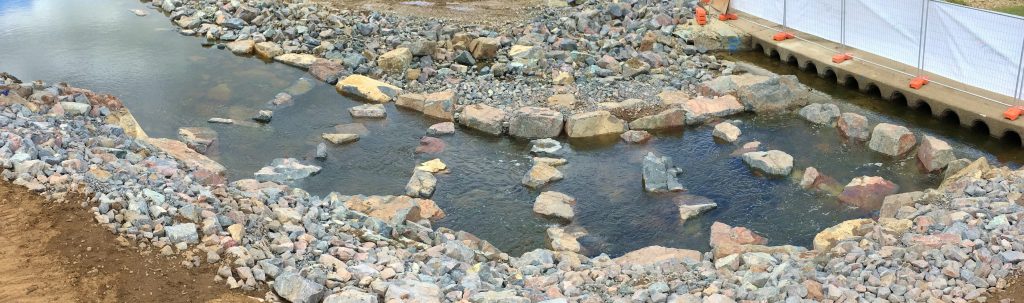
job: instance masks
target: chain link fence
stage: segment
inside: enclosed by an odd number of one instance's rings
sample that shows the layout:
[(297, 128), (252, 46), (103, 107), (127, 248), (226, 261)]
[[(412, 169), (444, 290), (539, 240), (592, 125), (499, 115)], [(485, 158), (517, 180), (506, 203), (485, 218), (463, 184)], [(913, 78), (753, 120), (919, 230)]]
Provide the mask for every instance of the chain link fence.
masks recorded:
[[(917, 68), (917, 76), (922, 75), (924, 71), (1009, 97), (1017, 105), (1024, 105), (1024, 18), (935, 0), (731, 0), (731, 8), (796, 30), (893, 60)], [(1005, 105), (1011, 105), (1001, 101), (984, 98)]]

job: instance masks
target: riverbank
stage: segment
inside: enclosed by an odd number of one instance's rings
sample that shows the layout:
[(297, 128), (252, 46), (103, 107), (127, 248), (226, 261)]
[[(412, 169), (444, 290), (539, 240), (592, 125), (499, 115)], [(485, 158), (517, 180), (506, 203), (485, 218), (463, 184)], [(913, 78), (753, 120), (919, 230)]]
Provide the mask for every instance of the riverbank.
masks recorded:
[[(428, 301), (538, 301), (567, 297), (582, 301), (711, 300), (809, 300), (871, 298), (911, 301), (977, 299), (1006, 286), (1007, 278), (1024, 258), (1020, 202), (1024, 179), (1022, 171), (991, 167), (982, 159), (951, 175), (937, 190), (899, 194), (885, 198), (879, 219), (852, 219), (815, 236), (814, 250), (788, 246), (765, 246), (766, 239), (745, 228), (716, 223), (711, 229), (711, 252), (654, 247), (645, 248), (614, 259), (602, 255), (592, 258), (566, 251), (535, 250), (518, 257), (505, 255), (469, 233), (441, 229), (434, 231), (414, 222), (429, 217), (419, 205), (370, 204), (371, 214), (353, 210), (352, 198), (334, 194), (323, 197), (312, 196), (299, 189), (265, 182), (211, 178), (211, 164), (195, 153), (181, 157), (184, 148), (165, 140), (131, 138), (122, 127), (103, 122), (107, 106), (118, 107), (119, 101), (77, 89), (40, 83), (19, 86), (40, 93), (27, 100), (14, 96), (0, 97), (0, 158), (5, 178), (56, 201), (82, 203), (93, 212), (91, 218), (142, 250), (183, 259), (184, 268), (218, 266), (214, 280), (242, 290), (268, 289), (266, 296), (296, 302), (315, 302), (330, 296), (337, 298), (422, 298)], [(89, 200), (75, 199), (75, 192), (87, 193)], [(10, 86), (13, 78), (3, 79)]]

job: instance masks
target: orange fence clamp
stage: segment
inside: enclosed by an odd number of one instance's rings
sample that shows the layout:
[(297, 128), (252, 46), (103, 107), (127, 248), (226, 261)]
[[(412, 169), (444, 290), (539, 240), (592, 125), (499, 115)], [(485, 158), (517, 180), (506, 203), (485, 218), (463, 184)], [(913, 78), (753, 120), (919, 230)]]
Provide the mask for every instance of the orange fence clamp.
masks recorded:
[(1003, 114), (1004, 118), (1009, 120), (1014, 121), (1020, 116), (1024, 113), (1024, 106), (1015, 106), (1007, 109)]
[(787, 32), (780, 32), (773, 35), (773, 40), (778, 41), (782, 41), (796, 37), (792, 34)]
[(909, 86), (914, 89), (919, 89), (925, 85), (929, 83), (929, 81), (927, 77), (923, 76), (919, 76), (914, 78), (910, 81), (910, 82)]
[(720, 21), (737, 20), (738, 18), (739, 17), (735, 14), (731, 14), (725, 13), (727, 14), (721, 14), (717, 17)]
[(853, 58), (852, 54), (846, 53), (842, 54), (837, 54), (832, 57), (832, 62), (837, 64), (840, 63), (850, 60), (854, 59)]
[(699, 7), (696, 7), (696, 20), (699, 25), (706, 25), (708, 20), (707, 19), (707, 11), (702, 7), (697, 6)]

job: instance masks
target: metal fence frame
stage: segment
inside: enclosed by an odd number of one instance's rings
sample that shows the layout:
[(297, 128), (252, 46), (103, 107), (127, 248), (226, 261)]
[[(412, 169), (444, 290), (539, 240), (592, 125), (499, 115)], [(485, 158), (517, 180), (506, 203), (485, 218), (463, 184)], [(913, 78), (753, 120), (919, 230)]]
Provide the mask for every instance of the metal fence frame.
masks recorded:
[[(935, 5), (950, 5), (995, 15), (1017, 19), (1024, 25), (1024, 17), (1006, 14), (957, 4), (938, 0), (923, 0), (920, 12), (921, 21), (917, 55), (917, 73), (913, 74), (879, 63), (857, 57), (857, 60), (912, 77), (923, 76), (927, 72), (940, 75), (925, 68), (927, 47), (928, 28), (930, 23), (928, 19), (930, 9)], [(1024, 79), (1024, 29), (1020, 33), (1020, 53), (1017, 59), (1016, 79), (1012, 95), (1008, 96), (1014, 104), (1010, 104), (955, 87), (933, 80), (929, 83), (953, 89), (997, 104), (1007, 106), (1024, 105), (1024, 85), (1021, 84)], [(847, 39), (847, 0), (841, 0), (841, 8), (838, 13), (840, 20), (840, 36), (837, 42), (841, 45), (839, 51), (797, 36), (795, 38), (815, 45), (839, 54), (845, 53), (849, 47)], [(775, 0), (782, 2), (782, 14), (781, 18), (783, 30), (790, 29), (788, 16), (791, 9), (788, 0)], [(962, 79), (947, 76), (947, 78), (1002, 95), (1006, 95), (991, 89), (972, 85)], [(777, 31), (778, 28), (747, 20), (759, 26)], [(752, 14), (758, 17), (771, 19), (771, 16), (759, 16)], [(975, 75), (979, 77), (984, 77), (987, 75)], [(824, 1), (837, 1), (835, 0), (820, 0)], [(772, 0), (761, 0), (768, 2)]]

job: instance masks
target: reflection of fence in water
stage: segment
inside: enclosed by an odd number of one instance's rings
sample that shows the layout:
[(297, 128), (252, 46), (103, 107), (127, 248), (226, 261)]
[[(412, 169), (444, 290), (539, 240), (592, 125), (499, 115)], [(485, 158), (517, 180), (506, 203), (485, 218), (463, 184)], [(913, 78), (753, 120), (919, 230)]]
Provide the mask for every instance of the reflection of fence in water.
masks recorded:
[[(886, 67), (911, 76), (919, 76), (925, 71), (966, 84), (1011, 97), (1019, 104), (1024, 97), (1024, 18), (935, 0), (731, 0), (732, 8), (790, 28), (871, 53), (918, 68), (917, 75)], [(1009, 105), (1001, 101), (974, 95), (997, 103)]]

